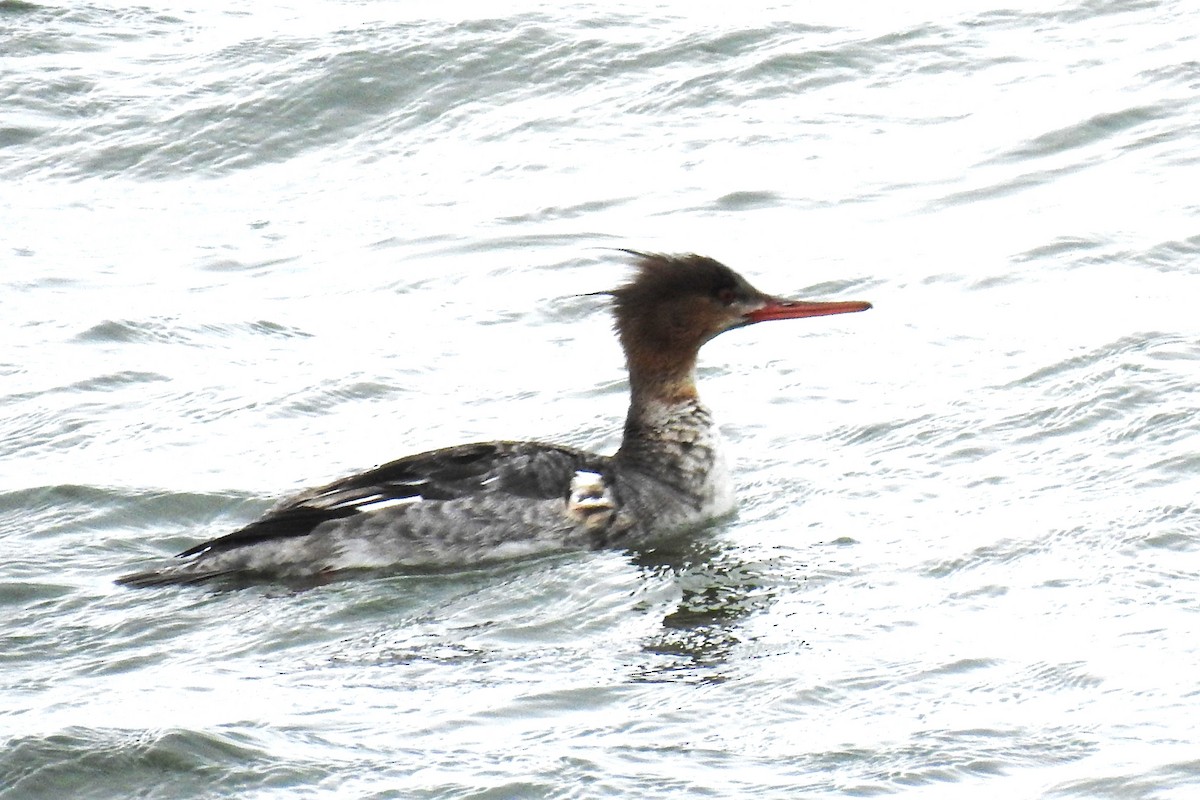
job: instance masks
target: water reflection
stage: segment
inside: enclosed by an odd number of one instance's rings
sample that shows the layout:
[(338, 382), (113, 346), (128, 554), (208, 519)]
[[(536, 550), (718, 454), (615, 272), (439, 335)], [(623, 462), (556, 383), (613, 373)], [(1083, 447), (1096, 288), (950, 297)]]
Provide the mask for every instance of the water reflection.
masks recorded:
[(724, 670), (736, 648), (750, 637), (743, 629), (747, 620), (770, 607), (775, 601), (780, 581), (774, 576), (778, 568), (768, 562), (741, 558), (738, 549), (714, 539), (692, 539), (632, 555), (633, 563), (649, 576), (672, 581), (679, 588), (681, 596), (674, 609), (663, 617), (661, 628), (643, 643), (643, 651), (663, 658), (650, 665), (636, 677), (647, 681), (689, 679), (707, 683), (718, 683), (729, 679)]

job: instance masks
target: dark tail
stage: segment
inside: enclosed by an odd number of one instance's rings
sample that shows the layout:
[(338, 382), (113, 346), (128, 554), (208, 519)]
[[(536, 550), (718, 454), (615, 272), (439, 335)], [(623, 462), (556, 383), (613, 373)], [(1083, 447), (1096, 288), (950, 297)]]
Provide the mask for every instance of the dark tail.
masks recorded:
[(203, 570), (191, 569), (185, 566), (171, 566), (160, 569), (128, 574), (115, 579), (114, 583), (132, 588), (143, 588), (176, 585), (186, 585), (195, 584), (230, 575), (234, 572), (227, 570)]

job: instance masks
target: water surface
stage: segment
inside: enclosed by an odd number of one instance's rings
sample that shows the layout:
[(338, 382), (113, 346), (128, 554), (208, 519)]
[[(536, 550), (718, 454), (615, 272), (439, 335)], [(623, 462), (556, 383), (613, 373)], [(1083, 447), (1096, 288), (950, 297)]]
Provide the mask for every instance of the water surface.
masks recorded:
[[(1194, 305), (1200, 268), (1198, 12), (1184, 2), (920, 3), (869, 11), (830, 2), (731, 9), (688, 5), (303, 3), (72, 5), (0, 1), (0, 272), (6, 333), (0, 353), (0, 664), (0, 798), (372, 797), (902, 797), (1190, 798), (1200, 786), (1196, 712), (1200, 514), (1200, 330)], [(611, 247), (711, 254), (776, 294), (872, 300), (870, 313), (737, 330), (704, 349), (700, 386), (736, 456), (737, 516), (652, 551), (575, 554), (443, 575), (371, 575), (309, 588), (123, 590), (111, 580), (249, 521), (283, 494), (428, 447), (492, 438), (541, 438), (604, 451), (615, 449), (626, 402), (622, 362), (601, 299), (579, 296), (615, 285), (627, 271)]]

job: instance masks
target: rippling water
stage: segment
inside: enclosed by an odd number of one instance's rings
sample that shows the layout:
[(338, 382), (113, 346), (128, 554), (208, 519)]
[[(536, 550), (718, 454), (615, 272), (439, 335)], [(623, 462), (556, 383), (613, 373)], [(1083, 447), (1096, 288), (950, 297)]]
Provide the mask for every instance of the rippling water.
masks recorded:
[[(0, 253), (5, 335), (0, 354), (0, 664), (0, 796), (6, 798), (365, 797), (904, 797), (1191, 798), (1200, 788), (1196, 714), (1200, 643), (1200, 321), (1195, 309), (1200, 268), (1200, 12), (1187, 2), (982, 3), (688, 5), (303, 3), (128, 6), (0, 1)], [(737, 456), (738, 517), (654, 552), (576, 554), (448, 575), (374, 575), (313, 588), (123, 590), (111, 580), (248, 521), (282, 494), (427, 447), (488, 438), (543, 438), (606, 451), (615, 447), (626, 400), (620, 357), (597, 291), (623, 276), (610, 247), (701, 252), (724, 260), (769, 292), (873, 300), (871, 313), (739, 330), (705, 348), (700, 385)]]

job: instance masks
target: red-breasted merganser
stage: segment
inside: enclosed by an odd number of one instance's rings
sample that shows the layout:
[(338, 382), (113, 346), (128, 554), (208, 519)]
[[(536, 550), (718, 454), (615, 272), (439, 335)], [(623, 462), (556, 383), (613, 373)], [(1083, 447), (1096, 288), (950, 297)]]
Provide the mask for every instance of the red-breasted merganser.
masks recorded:
[(732, 491), (710, 412), (699, 400), (695, 384), (695, 364), (700, 346), (725, 331), (759, 322), (855, 312), (872, 308), (868, 302), (818, 302), (786, 300), (761, 293), (733, 270), (710, 258), (693, 255), (662, 255), (627, 251), (637, 258), (635, 275), (626, 285), (603, 294), (613, 297), (615, 327), (628, 364), (631, 401), (620, 447), (612, 457), (552, 444), (504, 441), (469, 444), (409, 456), (288, 498), (242, 529), (195, 546), (178, 555), (185, 560), (160, 569), (123, 576), (117, 582), (132, 586), (188, 583), (223, 577), (258, 579), (311, 578), (352, 568), (445, 568), (552, 551), (643, 546), (658, 536), (709, 520), (733, 510)]

